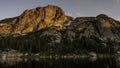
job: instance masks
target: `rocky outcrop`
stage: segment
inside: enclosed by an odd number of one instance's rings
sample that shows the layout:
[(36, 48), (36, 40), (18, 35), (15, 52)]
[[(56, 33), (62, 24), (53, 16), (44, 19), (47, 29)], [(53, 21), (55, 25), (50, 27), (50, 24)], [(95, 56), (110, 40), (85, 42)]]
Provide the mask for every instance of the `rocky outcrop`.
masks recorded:
[(86, 36), (94, 35), (98, 37), (104, 38), (104, 39), (108, 38), (115, 39), (120, 39), (120, 35), (119, 30), (120, 32), (119, 28), (120, 30), (120, 22), (113, 19), (113, 18), (106, 16), (108, 15), (101, 14), (95, 17), (79, 17), (74, 20), (71, 25), (72, 27), (72, 29), (77, 30), (78, 34), (82, 35), (83, 37), (83, 35)]
[(46, 27), (55, 26), (62, 26), (60, 25), (68, 20), (68, 18), (65, 14), (63, 10), (59, 7), (51, 5), (47, 5), (49, 6), (42, 7), (38, 7), (33, 9), (27, 10), (24, 11), (20, 16), (12, 18), (5, 19), (0, 21), (0, 34), (19, 34), (32, 32), (40, 30)]

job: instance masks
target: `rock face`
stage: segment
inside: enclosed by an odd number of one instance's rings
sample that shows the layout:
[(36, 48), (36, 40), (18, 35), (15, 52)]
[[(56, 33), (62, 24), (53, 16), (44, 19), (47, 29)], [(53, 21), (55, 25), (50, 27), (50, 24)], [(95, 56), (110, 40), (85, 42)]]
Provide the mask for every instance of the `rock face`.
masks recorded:
[(17, 17), (5, 19), (0, 21), (0, 34), (19, 34), (32, 32), (42, 29), (46, 27), (55, 26), (59, 26), (63, 23), (67, 21), (68, 19), (63, 10), (59, 7), (51, 5), (47, 5), (49, 6), (42, 7), (38, 7), (34, 9), (26, 10), (19, 16)]
[(120, 28), (120, 22), (119, 22), (115, 20), (110, 17), (106, 16), (108, 15), (101, 14), (95, 17), (79, 17), (74, 20), (71, 25), (72, 27), (72, 29), (77, 30), (77, 33), (78, 31), (80, 35), (88, 36), (93, 35), (106, 39), (107, 38), (116, 39), (120, 39), (120, 32), (119, 34)]

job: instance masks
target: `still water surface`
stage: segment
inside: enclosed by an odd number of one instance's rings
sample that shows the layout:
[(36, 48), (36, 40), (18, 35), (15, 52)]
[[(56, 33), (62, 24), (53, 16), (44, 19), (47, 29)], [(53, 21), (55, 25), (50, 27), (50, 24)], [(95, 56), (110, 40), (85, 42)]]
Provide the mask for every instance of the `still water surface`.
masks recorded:
[(120, 68), (120, 58), (105, 58), (99, 59), (89, 58), (73, 59), (41, 59), (37, 58), (33, 59), (23, 58), (25, 59), (19, 58), (10, 58), (8, 59), (0, 59), (0, 68)]

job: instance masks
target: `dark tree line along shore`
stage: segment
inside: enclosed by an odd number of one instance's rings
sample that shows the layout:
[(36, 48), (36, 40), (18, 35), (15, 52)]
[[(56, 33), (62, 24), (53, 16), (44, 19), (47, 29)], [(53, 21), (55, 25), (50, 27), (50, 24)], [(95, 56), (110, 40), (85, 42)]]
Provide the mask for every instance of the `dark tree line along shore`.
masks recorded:
[(79, 38), (75, 39), (72, 41), (66, 38), (65, 40), (65, 38), (63, 39), (62, 40), (60, 43), (52, 42), (55, 40), (51, 39), (51, 36), (45, 35), (47, 36), (37, 37), (33, 37), (35, 36), (31, 37), (26, 36), (22, 37), (23, 36), (15, 37), (10, 36), (8, 37), (1, 37), (0, 40), (0, 50), (3, 51), (8, 51), (13, 49), (23, 53), (25, 54), (26, 53), (30, 54), (33, 53), (40, 53), (42, 55), (52, 55), (59, 54), (57, 55), (72, 54), (86, 54), (90, 52), (92, 52), (104, 54), (113, 54), (117, 52), (117, 45), (118, 45), (120, 44), (116, 42), (109, 39), (108, 39), (104, 42), (98, 38), (94, 36), (87, 37), (83, 36)]

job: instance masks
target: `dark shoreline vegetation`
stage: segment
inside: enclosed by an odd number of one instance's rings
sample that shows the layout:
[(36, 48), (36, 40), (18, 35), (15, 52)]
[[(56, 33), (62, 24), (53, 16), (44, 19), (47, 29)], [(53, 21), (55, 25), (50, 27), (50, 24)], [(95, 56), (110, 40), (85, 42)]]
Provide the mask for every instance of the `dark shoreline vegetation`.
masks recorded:
[(59, 42), (54, 42), (56, 37), (50, 36), (49, 35), (39, 36), (29, 34), (27, 35), (21, 36), (23, 35), (17, 36), (18, 35), (10, 36), (1, 36), (0, 39), (0, 53), (12, 54), (16, 53), (15, 54), (19, 53), (17, 54), (23, 54), (20, 56), (31, 56), (35, 55), (43, 57), (46, 56), (50, 57), (51, 56), (55, 57), (60, 56), (69, 56), (67, 57), (71, 56), (74, 57), (76, 56), (81, 57), (81, 55), (85, 55), (92, 56), (101, 55), (99, 54), (110, 56), (110, 55), (113, 56), (117, 56), (118, 48), (119, 50), (118, 45), (119, 47), (120, 43), (117, 42), (109, 39), (104, 40), (104, 41), (97, 37), (93, 36), (89, 36), (87, 37), (83, 36), (73, 39), (75, 40), (66, 39), (68, 38), (63, 38), (61, 42), (57, 43)]

